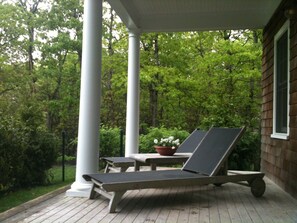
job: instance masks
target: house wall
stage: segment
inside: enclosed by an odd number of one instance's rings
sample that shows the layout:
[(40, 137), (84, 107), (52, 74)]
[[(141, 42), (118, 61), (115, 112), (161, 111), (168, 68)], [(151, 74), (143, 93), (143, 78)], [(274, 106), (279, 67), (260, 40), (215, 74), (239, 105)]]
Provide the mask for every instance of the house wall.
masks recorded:
[(284, 14), (285, 9), (294, 3), (297, 8), (296, 0), (284, 0), (277, 11), (264, 30), (263, 37), (263, 47), (262, 70), (263, 74), (262, 79), (262, 94), (263, 98), (262, 107), (262, 121), (261, 125), (262, 129), (261, 133), (262, 137), (261, 154), (261, 170), (266, 173), (266, 176), (272, 180), (295, 198), (297, 198), (297, 19), (291, 19), (290, 22), (290, 103), (290, 109), (289, 114), (290, 118), (289, 131), (289, 139), (285, 140), (275, 139), (271, 138), (273, 121), (273, 79), (274, 57), (274, 37), (275, 35), (287, 20)]

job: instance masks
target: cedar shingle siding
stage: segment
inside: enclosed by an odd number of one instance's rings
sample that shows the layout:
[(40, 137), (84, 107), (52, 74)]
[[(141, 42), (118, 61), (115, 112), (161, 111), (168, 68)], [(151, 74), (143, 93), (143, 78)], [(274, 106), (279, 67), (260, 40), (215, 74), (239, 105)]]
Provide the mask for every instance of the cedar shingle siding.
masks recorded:
[(289, 114), (290, 118), (289, 131), (289, 139), (287, 140), (275, 139), (271, 138), (273, 123), (273, 91), (274, 55), (274, 36), (287, 20), (284, 14), (285, 9), (294, 3), (297, 8), (296, 0), (284, 0), (264, 30), (263, 37), (263, 47), (262, 70), (263, 74), (262, 79), (262, 94), (263, 98), (262, 105), (262, 120), (261, 124), (262, 128), (261, 165), (262, 171), (266, 173), (267, 176), (289, 193), (296, 198), (297, 196), (297, 19), (291, 19), (290, 22), (290, 94), (289, 100), (290, 108)]

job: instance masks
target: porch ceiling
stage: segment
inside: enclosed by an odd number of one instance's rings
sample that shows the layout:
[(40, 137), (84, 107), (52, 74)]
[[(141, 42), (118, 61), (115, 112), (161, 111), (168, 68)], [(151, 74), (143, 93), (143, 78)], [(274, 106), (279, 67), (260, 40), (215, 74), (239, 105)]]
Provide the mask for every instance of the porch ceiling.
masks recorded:
[(128, 29), (138, 29), (142, 32), (163, 32), (217, 30), (232, 29), (254, 29), (263, 28), (267, 23), (282, 0), (107, 0), (113, 9), (114, 9)]

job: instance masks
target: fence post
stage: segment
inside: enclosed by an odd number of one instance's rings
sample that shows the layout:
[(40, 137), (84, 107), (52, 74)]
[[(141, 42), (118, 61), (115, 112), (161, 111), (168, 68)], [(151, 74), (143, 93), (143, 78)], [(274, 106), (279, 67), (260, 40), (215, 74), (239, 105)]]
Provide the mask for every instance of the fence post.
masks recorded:
[(124, 130), (122, 129), (120, 129), (120, 157), (123, 157), (124, 143)]
[(62, 180), (64, 183), (65, 179), (65, 142), (66, 134), (64, 130), (62, 132)]

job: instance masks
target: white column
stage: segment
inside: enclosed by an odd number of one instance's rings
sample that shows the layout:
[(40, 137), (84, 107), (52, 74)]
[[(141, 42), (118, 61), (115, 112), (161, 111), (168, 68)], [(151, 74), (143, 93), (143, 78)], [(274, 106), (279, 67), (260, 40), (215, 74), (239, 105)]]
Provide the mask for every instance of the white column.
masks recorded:
[(100, 116), (99, 111), (100, 107), (101, 83), (101, 65), (102, 61), (101, 57), (102, 45), (101, 47), (102, 25), (102, 0), (84, 0), (84, 11), (83, 32), (82, 55), (81, 80), (80, 99), (79, 124), (78, 131), (77, 161), (76, 170), (76, 178), (70, 189), (66, 192), (66, 196), (88, 197), (92, 185), (90, 182), (86, 182), (82, 177), (83, 174), (90, 173), (96, 173), (98, 170), (99, 146), (99, 132)]
[(126, 125), (125, 157), (126, 157), (133, 153), (138, 153), (139, 147), (139, 96), (140, 92), (139, 91), (140, 87), (139, 78), (139, 61), (140, 53), (139, 55), (140, 47), (140, 32), (136, 30), (130, 31), (129, 30), (129, 34), (128, 69), (128, 78), (127, 101)]

